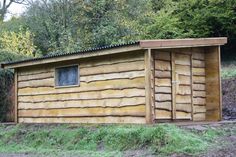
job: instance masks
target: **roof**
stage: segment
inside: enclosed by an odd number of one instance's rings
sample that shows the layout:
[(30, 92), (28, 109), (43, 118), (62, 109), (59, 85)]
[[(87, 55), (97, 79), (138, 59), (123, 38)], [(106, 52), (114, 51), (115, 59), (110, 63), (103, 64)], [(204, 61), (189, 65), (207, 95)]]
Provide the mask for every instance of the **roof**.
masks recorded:
[(220, 38), (197, 38), (179, 39), (175, 39), (143, 40), (137, 41), (121, 44), (106, 46), (95, 48), (84, 50), (73, 52), (61, 54), (55, 54), (36, 58), (16, 61), (12, 62), (9, 62), (1, 64), (2, 69), (3, 68), (16, 68), (34, 65), (38, 65), (43, 64), (56, 62), (76, 59), (92, 57), (97, 56), (106, 55), (125, 52), (140, 50), (145, 49), (155, 49), (174, 48), (193, 47), (210, 46), (214, 46), (223, 45), (227, 43), (227, 39), (226, 37), (222, 37)]

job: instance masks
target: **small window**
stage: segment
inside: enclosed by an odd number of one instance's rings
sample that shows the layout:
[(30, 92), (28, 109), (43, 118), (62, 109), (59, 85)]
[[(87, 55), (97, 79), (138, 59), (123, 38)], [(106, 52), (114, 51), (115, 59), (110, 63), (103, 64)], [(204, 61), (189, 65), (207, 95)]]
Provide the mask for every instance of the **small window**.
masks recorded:
[(56, 82), (56, 86), (66, 86), (79, 85), (79, 76), (78, 67), (77, 65), (75, 66), (70, 66), (66, 67), (56, 68), (56, 76), (55, 74), (56, 80), (55, 80)]

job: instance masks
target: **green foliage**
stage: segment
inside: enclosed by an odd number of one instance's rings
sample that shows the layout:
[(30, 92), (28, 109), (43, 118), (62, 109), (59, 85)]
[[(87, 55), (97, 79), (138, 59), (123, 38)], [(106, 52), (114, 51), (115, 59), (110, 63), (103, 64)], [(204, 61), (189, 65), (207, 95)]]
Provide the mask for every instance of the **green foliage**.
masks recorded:
[[(0, 68), (0, 107), (0, 122), (4, 122), (11, 119), (12, 120), (9, 116), (10, 112), (14, 109), (13, 106), (14, 91), (13, 90), (14, 76), (13, 72), (11, 70), (7, 70), (3, 69)], [(18, 53), (13, 53), (6, 51), (0, 50), (0, 63), (5, 62), (13, 61), (22, 59), (27, 57), (21, 55), (16, 54)]]
[[(0, 126), (0, 152), (45, 152), (49, 153), (53, 152), (53, 154), (58, 153), (67, 152), (84, 151), (88, 153), (90, 151), (96, 152), (101, 150), (101, 149), (111, 153), (127, 150), (133, 150), (137, 149), (150, 148), (149, 150), (158, 154), (166, 155), (174, 153), (195, 154), (206, 150), (211, 144), (211, 142), (222, 133), (211, 129), (204, 132), (195, 132), (188, 130), (181, 129), (175, 126), (171, 125), (144, 126), (130, 125), (120, 125), (96, 126), (78, 126), (74, 125), (71, 127), (70, 125), (34, 126), (19, 125), (15, 126), (10, 126), (6, 128), (4, 126)], [(120, 155), (119, 153), (115, 155)]]
[(33, 52), (34, 52), (36, 47), (34, 46), (33, 41), (33, 37), (32, 33), (28, 30), (24, 31), (20, 28), (18, 32), (7, 32), (9, 31), (3, 32), (0, 36), (0, 48), (6, 51), (13, 52), (17, 53), (18, 55), (33, 56)]

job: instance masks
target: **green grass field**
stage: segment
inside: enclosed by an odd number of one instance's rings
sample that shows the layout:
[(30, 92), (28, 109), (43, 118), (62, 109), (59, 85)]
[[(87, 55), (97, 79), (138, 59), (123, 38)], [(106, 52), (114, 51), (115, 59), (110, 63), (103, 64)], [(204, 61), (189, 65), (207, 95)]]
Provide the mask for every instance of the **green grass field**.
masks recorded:
[(60, 125), (14, 125), (8, 126), (4, 125), (0, 125), (0, 153), (26, 153), (38, 154), (46, 156), (73, 156), (85, 154), (91, 156), (123, 156), (123, 153), (128, 150), (146, 150), (151, 153), (165, 156), (175, 153), (180, 154), (188, 154), (192, 155), (202, 153), (212, 146), (213, 140), (224, 133), (224, 131), (211, 129), (210, 128), (204, 131), (199, 132), (192, 130), (184, 129), (171, 125), (157, 125), (153, 126), (139, 125), (81, 125), (64, 124)]

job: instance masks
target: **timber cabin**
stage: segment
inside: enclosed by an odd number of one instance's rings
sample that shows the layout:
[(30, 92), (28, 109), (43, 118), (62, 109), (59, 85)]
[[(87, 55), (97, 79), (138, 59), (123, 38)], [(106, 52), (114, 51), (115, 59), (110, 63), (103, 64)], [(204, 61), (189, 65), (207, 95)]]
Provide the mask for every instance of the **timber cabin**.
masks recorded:
[(15, 119), (16, 123), (150, 123), (181, 121), (220, 121), (222, 116), (220, 65), (220, 45), (227, 44), (227, 38), (201, 38), (199, 39), (153, 40), (143, 40), (126, 44), (115, 45), (66, 54), (59, 54), (26, 60), (1, 64), (3, 68), (15, 69)]

